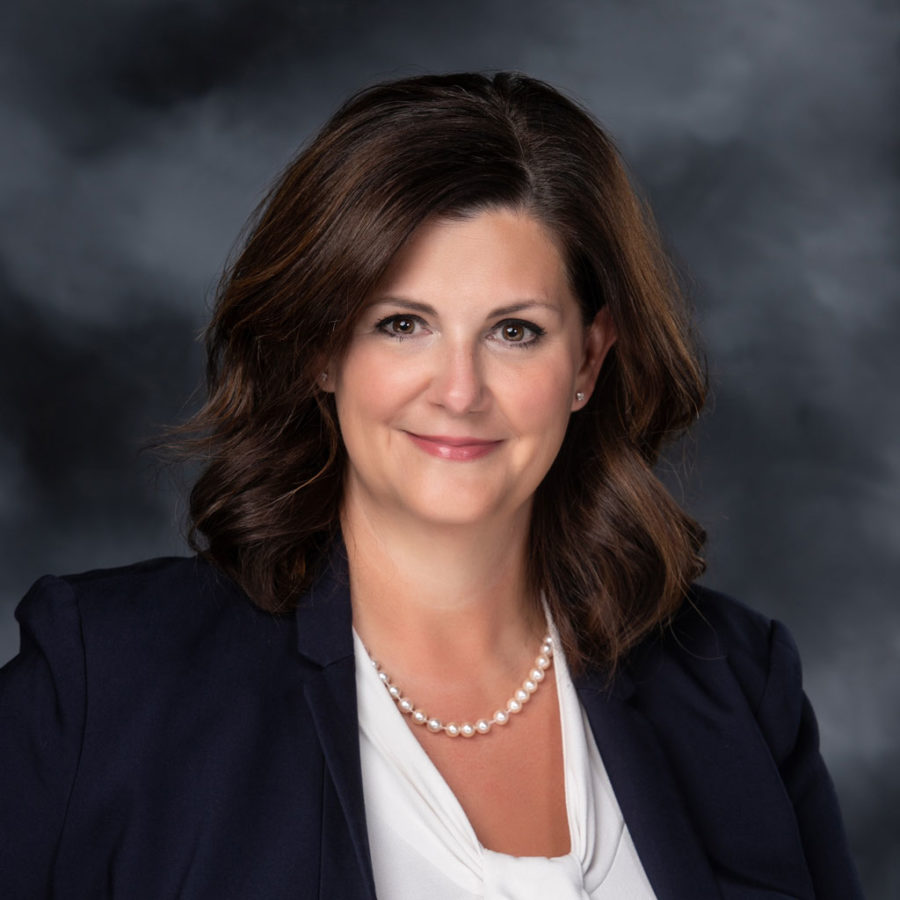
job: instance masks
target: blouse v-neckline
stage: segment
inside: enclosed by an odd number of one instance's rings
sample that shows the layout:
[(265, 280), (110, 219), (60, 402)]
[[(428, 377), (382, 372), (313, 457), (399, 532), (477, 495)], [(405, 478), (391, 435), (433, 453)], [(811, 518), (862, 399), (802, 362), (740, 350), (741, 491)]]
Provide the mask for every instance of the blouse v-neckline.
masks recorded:
[[(513, 897), (552, 896), (561, 900), (592, 900), (604, 896), (654, 897), (638, 859), (583, 712), (561, 650), (554, 654), (555, 679), (561, 725), (566, 809), (570, 840), (570, 852), (558, 857), (515, 857), (484, 848), (456, 796), (413, 734), (381, 682), (360, 638), (353, 630), (365, 805), (376, 886), (383, 896), (427, 895), (432, 900), (454, 897)], [(560, 647), (557, 629), (547, 620), (555, 648)]]

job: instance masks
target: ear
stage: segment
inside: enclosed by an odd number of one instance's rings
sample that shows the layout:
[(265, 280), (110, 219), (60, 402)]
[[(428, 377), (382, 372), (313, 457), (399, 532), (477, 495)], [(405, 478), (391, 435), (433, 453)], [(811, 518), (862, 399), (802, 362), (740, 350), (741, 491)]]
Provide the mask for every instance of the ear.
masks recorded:
[(594, 390), (604, 359), (618, 337), (608, 305), (600, 310), (585, 331), (582, 362), (576, 376), (575, 393), (571, 407), (573, 411), (582, 408), (588, 401)]
[(327, 359), (323, 359), (317, 363), (316, 370), (318, 373), (316, 377), (316, 386), (325, 393), (333, 393), (335, 389), (335, 368), (331, 361)]

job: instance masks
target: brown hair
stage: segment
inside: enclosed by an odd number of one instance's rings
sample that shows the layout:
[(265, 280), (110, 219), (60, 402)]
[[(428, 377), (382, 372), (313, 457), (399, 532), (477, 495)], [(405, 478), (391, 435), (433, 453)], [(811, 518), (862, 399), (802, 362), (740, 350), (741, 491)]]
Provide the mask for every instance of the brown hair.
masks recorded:
[(337, 535), (345, 461), (332, 396), (315, 387), (323, 359), (339, 356), (348, 344), (359, 310), (404, 242), (426, 218), (466, 216), (487, 208), (507, 207), (528, 211), (558, 238), (586, 324), (607, 305), (619, 334), (588, 405), (572, 416), (558, 457), (536, 493), (531, 530), (530, 580), (549, 602), (572, 666), (591, 662), (609, 665), (679, 607), (688, 584), (702, 571), (703, 530), (681, 510), (651, 470), (663, 445), (696, 419), (705, 397), (705, 374), (694, 352), (682, 297), (648, 211), (636, 196), (612, 142), (588, 113), (546, 84), (519, 74), (420, 76), (365, 88), (345, 103), (278, 179), (251, 222), (243, 249), (223, 278), (208, 333), (208, 400), (187, 427), (189, 450), (206, 464), (190, 495), (191, 545), (235, 579), (259, 607), (286, 612), (315, 575)]

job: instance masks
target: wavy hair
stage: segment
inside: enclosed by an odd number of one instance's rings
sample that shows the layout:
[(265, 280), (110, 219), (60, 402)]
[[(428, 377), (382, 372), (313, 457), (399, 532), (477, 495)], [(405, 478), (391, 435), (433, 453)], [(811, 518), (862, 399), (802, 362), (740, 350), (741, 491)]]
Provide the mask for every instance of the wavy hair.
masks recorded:
[(204, 407), (181, 431), (186, 453), (204, 463), (190, 496), (191, 545), (242, 586), (255, 604), (272, 612), (287, 612), (318, 572), (338, 534), (345, 459), (332, 395), (315, 387), (324, 359), (339, 357), (348, 344), (359, 312), (400, 248), (427, 218), (466, 217), (487, 209), (508, 208), (528, 212), (557, 239), (586, 324), (607, 306), (618, 334), (588, 405), (573, 414), (557, 458), (536, 493), (530, 530), (529, 577), (536, 594), (542, 591), (558, 626), (570, 665), (615, 665), (632, 645), (675, 614), (691, 581), (702, 571), (703, 530), (677, 504), (652, 471), (664, 443), (682, 433), (697, 417), (705, 399), (706, 375), (694, 347), (683, 297), (646, 205), (637, 197), (613, 143), (587, 111), (540, 81), (515, 73), (465, 74), (408, 78), (366, 88), (348, 100), (286, 168), (251, 219), (242, 248), (222, 278), (206, 337), (208, 394)]

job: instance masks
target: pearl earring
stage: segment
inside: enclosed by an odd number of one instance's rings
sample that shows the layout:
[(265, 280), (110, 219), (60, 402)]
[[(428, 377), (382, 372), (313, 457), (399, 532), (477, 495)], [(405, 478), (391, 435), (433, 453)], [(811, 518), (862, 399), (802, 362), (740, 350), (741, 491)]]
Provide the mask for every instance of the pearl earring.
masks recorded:
[(585, 396), (584, 392), (580, 391), (576, 392), (575, 397), (576, 402), (580, 403), (584, 401), (585, 397)]
[(328, 380), (328, 373), (323, 371), (320, 376), (320, 380), (324, 383)]

